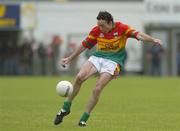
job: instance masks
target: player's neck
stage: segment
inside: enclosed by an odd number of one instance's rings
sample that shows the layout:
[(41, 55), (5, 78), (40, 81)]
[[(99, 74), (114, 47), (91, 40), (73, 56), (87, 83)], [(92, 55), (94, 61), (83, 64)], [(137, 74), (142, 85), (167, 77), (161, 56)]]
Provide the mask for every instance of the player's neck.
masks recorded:
[(107, 32), (110, 33), (115, 27), (115, 25), (113, 21), (111, 29)]

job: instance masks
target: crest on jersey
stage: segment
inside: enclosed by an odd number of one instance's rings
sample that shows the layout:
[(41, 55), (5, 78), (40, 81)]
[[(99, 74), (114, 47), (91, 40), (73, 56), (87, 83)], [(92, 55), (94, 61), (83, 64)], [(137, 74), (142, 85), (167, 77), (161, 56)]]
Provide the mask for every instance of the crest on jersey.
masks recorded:
[(100, 33), (99, 37), (102, 38), (104, 37), (104, 34), (102, 33)]
[(113, 34), (116, 38), (118, 36), (118, 32), (116, 32)]

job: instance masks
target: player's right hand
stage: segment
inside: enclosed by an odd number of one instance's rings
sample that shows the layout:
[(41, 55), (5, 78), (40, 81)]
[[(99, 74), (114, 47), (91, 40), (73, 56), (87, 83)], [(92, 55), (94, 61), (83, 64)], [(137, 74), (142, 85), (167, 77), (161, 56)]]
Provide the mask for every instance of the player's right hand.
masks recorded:
[(60, 61), (61, 65), (65, 68), (67, 64), (69, 64), (71, 59), (69, 58), (71, 57), (68, 57), (64, 58)]

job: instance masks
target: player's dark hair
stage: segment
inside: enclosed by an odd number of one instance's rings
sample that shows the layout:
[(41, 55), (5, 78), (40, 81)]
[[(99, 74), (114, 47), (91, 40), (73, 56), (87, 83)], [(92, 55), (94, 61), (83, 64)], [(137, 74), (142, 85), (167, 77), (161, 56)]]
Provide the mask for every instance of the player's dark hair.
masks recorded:
[(113, 21), (114, 23), (113, 17), (109, 12), (105, 11), (100, 11), (97, 17), (96, 16), (97, 20), (105, 20), (108, 24), (111, 20), (113, 24)]

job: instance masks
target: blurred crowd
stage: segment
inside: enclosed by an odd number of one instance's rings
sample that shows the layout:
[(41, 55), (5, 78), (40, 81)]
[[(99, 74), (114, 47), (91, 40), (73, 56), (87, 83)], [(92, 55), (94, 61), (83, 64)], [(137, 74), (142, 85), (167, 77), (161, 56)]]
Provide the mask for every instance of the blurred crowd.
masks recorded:
[[(5, 43), (0, 42), (0, 75), (57, 75), (61, 72), (58, 68), (59, 59), (60, 55), (60, 47), (62, 43), (62, 39), (59, 36), (55, 35), (49, 44), (44, 44), (43, 42), (39, 42), (39, 43), (33, 39), (31, 40), (26, 40), (26, 39), (20, 44), (14, 44), (13, 41), (9, 41)], [(156, 46), (152, 45), (154, 46), (149, 47), (149, 49), (147, 52), (147, 57), (146, 57), (148, 64), (148, 74), (152, 76), (162, 76), (162, 62), (165, 54), (165, 50), (160, 46)], [(69, 66), (69, 69), (63, 72), (63, 71), (60, 73), (64, 73), (72, 75), (76, 74), (78, 70), (77, 68), (78, 58), (77, 58), (73, 60)], [(72, 53), (75, 49), (77, 44), (73, 43), (69, 43), (67, 46), (67, 50), (66, 51), (65, 56), (67, 56)], [(180, 54), (178, 53), (177, 59), (177, 63), (178, 75), (180, 75)], [(85, 56), (87, 60), (89, 56), (90, 56), (95, 49), (94, 47), (92, 50), (85, 51)], [(140, 74), (144, 74), (143, 72)], [(125, 74), (126, 72), (122, 73)]]
[(14, 44), (13, 40), (6, 43), (0, 43), (0, 75), (57, 75), (58, 71), (56, 65), (59, 55), (60, 52), (59, 47), (61, 45), (62, 41), (59, 36), (54, 36), (51, 43), (49, 45), (45, 45), (43, 42), (38, 43), (34, 40), (30, 40), (30, 41), (25, 39), (21, 44)]

